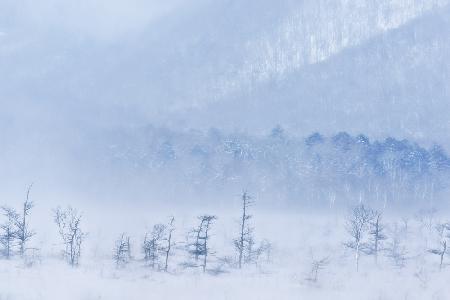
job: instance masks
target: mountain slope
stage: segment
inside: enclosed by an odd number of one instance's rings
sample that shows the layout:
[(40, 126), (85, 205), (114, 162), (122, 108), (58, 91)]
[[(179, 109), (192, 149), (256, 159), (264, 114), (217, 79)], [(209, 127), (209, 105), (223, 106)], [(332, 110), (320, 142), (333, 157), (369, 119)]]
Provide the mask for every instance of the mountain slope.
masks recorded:
[[(67, 16), (67, 25), (60, 15), (49, 21), (49, 28), (42, 26), (43, 20), (34, 16), (16, 24), (13, 17), (5, 18), (4, 25), (0, 20), (0, 30), (4, 33), (0, 38), (0, 81), (2, 86), (0, 98), (14, 107), (17, 99), (23, 100), (29, 106), (44, 106), (46, 111), (51, 111), (55, 106), (71, 119), (74, 115), (83, 115), (83, 120), (97, 123), (99, 110), (104, 121), (122, 124), (131, 121), (129, 116), (116, 120), (124, 109), (136, 115), (130, 118), (151, 118), (161, 122), (173, 122), (169, 113), (194, 108), (201, 108), (211, 103), (226, 102), (233, 93), (254, 91), (255, 86), (273, 79), (284, 80), (286, 75), (308, 66), (328, 59), (345, 49), (356, 46), (375, 35), (388, 31), (424, 14), (448, 4), (449, 0), (385, 0), (375, 2), (366, 0), (356, 1), (301, 1), (283, 0), (274, 5), (272, 1), (247, 1), (227, 0), (213, 1), (191, 1), (192, 7), (185, 5), (164, 17), (143, 25), (138, 29), (107, 40), (96, 38), (98, 28), (89, 23), (80, 28), (71, 26), (75, 16)], [(107, 28), (113, 33), (122, 22), (115, 21)], [(21, 14), (12, 11), (13, 16)]]
[(450, 92), (448, 84), (450, 77), (450, 9), (446, 7), (436, 12), (426, 15), (399, 28), (377, 36), (356, 47), (347, 49), (323, 62), (307, 66), (298, 71), (291, 72), (282, 78), (275, 78), (254, 86), (251, 92), (245, 90), (237, 92), (230, 96), (231, 101), (213, 104), (196, 116), (194, 111), (189, 112), (191, 120), (215, 120), (215, 126), (221, 126), (239, 119), (239, 126), (253, 130), (271, 126), (278, 123), (304, 134), (317, 130), (328, 132), (335, 132), (341, 130), (357, 133), (364, 131), (373, 136), (385, 136), (391, 134), (427, 141), (446, 141), (450, 127), (447, 116), (450, 110)]

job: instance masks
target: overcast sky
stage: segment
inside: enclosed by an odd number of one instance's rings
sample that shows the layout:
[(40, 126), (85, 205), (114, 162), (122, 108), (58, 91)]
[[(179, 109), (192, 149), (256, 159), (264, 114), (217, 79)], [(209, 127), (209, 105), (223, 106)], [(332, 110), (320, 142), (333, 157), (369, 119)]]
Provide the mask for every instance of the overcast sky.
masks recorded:
[(26, 0), (3, 0), (1, 25), (3, 26), (3, 33), (7, 34), (10, 29), (19, 29), (35, 31), (53, 31), (55, 27), (79, 34), (97, 39), (109, 40), (128, 33), (142, 30), (152, 22), (186, 5), (191, 5), (197, 0), (129, 0), (125, 1), (117, 0), (44, 0), (40, 1)]

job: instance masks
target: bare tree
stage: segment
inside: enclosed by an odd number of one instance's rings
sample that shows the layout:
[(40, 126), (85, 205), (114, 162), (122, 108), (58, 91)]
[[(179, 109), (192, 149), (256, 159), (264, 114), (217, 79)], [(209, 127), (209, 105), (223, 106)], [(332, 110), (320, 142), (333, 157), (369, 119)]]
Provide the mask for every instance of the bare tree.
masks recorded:
[(239, 224), (239, 236), (234, 241), (235, 248), (238, 254), (238, 267), (242, 269), (243, 262), (248, 262), (252, 261), (252, 257), (253, 255), (252, 250), (254, 244), (253, 233), (253, 228), (249, 225), (249, 221), (252, 217), (248, 212), (249, 207), (252, 203), (251, 198), (245, 190), (242, 195), (242, 213)]
[(22, 213), (21, 218), (18, 218), (16, 222), (17, 232), (17, 238), (19, 242), (19, 252), (22, 258), (26, 250), (26, 244), (30, 238), (34, 236), (35, 232), (30, 229), (28, 223), (28, 217), (32, 208), (34, 207), (34, 203), (30, 199), (30, 192), (33, 186), (33, 183), (28, 187), (26, 195), (26, 199), (22, 206)]
[(431, 249), (428, 250), (428, 252), (439, 256), (440, 258), (439, 270), (442, 270), (444, 257), (447, 252), (447, 242), (446, 237), (447, 239), (446, 231), (450, 226), (449, 224), (445, 223), (439, 223), (435, 225), (435, 229), (438, 235), (440, 241), (439, 244), (439, 248)]
[(406, 260), (406, 256), (408, 252), (404, 244), (404, 230), (400, 229), (397, 223), (394, 223), (391, 229), (389, 234), (390, 238), (385, 249), (388, 257), (392, 260), (395, 266), (400, 267), (404, 267)]
[(257, 266), (261, 261), (269, 263), (271, 260), (272, 244), (267, 240), (262, 240), (259, 245), (254, 252), (255, 254), (255, 262)]
[(201, 257), (202, 259), (200, 265), (202, 268), (203, 272), (206, 272), (207, 264), (207, 259), (210, 253), (211, 253), (208, 244), (210, 237), (210, 231), (212, 224), (218, 217), (211, 215), (203, 215), (198, 217), (200, 224), (192, 232), (194, 235), (194, 242), (189, 244), (189, 253), (194, 256), (195, 263), (197, 267)]
[(155, 224), (150, 235), (146, 234), (143, 245), (144, 259), (149, 266), (154, 269), (160, 269), (160, 257), (162, 254), (164, 249), (162, 243), (166, 229), (166, 226), (163, 224)]
[(436, 217), (437, 211), (434, 207), (430, 209), (423, 209), (417, 212), (415, 216), (415, 219), (419, 222), (420, 226), (425, 228), (431, 232), (435, 223), (435, 219)]
[(122, 233), (119, 239), (116, 241), (114, 249), (113, 258), (116, 263), (116, 268), (122, 267), (129, 263), (131, 259), (130, 237), (128, 235), (127, 237), (125, 233)]
[(370, 223), (373, 218), (373, 214), (371, 210), (367, 208), (362, 204), (360, 204), (353, 209), (350, 214), (347, 221), (346, 226), (347, 232), (351, 235), (352, 239), (350, 242), (345, 243), (345, 246), (355, 250), (355, 258), (356, 270), (359, 271), (359, 263), (361, 248), (366, 230), (367, 230)]
[(209, 254), (210, 250), (208, 246), (208, 242), (210, 237), (209, 231), (211, 227), (213, 221), (218, 218), (215, 216), (207, 215), (201, 217), (203, 221), (204, 225), (204, 234), (202, 238), (203, 242), (202, 250), (203, 260), (202, 268), (204, 273), (206, 271), (207, 263), (207, 258)]
[(66, 259), (71, 266), (76, 266), (79, 264), (79, 260), (81, 256), (81, 246), (86, 234), (81, 230), (80, 226), (82, 215), (75, 209), (71, 207), (64, 209), (59, 207), (54, 210), (54, 220), (57, 225), (60, 236), (65, 246), (64, 255)]
[(429, 248), (428, 247), (429, 238), (432, 234), (435, 222), (437, 211), (434, 207), (430, 209), (424, 209), (419, 211), (415, 216), (416, 221), (418, 222), (422, 232), (425, 230), (425, 236), (424, 240), (425, 244), (425, 249)]
[(197, 263), (202, 252), (202, 245), (203, 245), (201, 240), (202, 238), (202, 232), (204, 227), (204, 223), (205, 221), (203, 218), (199, 217), (200, 221), (200, 223), (197, 228), (194, 228), (191, 233), (194, 235), (194, 241), (188, 244), (189, 249), (189, 253), (193, 255), (195, 263)]
[(381, 242), (387, 238), (384, 233), (384, 227), (382, 224), (382, 213), (377, 211), (373, 211), (372, 217), (369, 224), (370, 228), (369, 227), (370, 243), (368, 244), (367, 253), (370, 255), (374, 255), (376, 265), (378, 262), (378, 255), (380, 250), (380, 246)]
[(175, 229), (174, 225), (174, 221), (175, 221), (174, 217), (171, 217), (169, 223), (167, 227), (167, 236), (166, 241), (167, 243), (165, 249), (164, 248), (165, 256), (164, 271), (167, 272), (168, 270), (168, 266), (169, 258), (171, 254), (171, 250), (174, 244), (172, 241), (172, 235)]
[(402, 217), (401, 220), (403, 227), (403, 229), (405, 233), (405, 235), (407, 235), (409, 231), (409, 221), (410, 221), (408, 217)]
[(423, 288), (427, 288), (429, 281), (429, 276), (427, 271), (422, 267), (419, 270), (414, 273), (414, 277), (416, 277), (419, 281), (422, 287)]
[[(33, 185), (32, 184), (27, 188), (26, 200), (23, 202), (21, 214), (15, 210), (11, 208), (7, 207), (2, 208), (4, 215), (7, 216), (8, 220), (2, 227), (4, 231), (6, 230), (5, 234), (8, 235), (8, 239), (12, 238), (17, 240), (19, 248), (19, 253), (22, 258), (26, 250), (26, 244), (35, 234), (35, 232), (29, 228), (28, 221), (28, 217), (30, 212), (34, 205), (32, 201), (30, 201), (30, 192)], [(11, 245), (12, 241), (7, 244)], [(12, 253), (8, 250), (9, 255)]]
[(446, 254), (447, 250), (447, 242), (446, 240), (442, 240), (440, 243), (440, 248), (438, 249), (430, 249), (429, 252), (436, 255), (439, 255), (440, 259), (439, 271), (440, 270), (442, 270), (444, 255)]
[(329, 257), (323, 257), (319, 259), (317, 259), (312, 256), (311, 269), (310, 273), (307, 279), (309, 281), (316, 283), (318, 280), (318, 276), (319, 270), (324, 269), (329, 263)]
[(10, 259), (12, 255), (13, 247), (13, 243), (16, 238), (17, 234), (15, 227), (15, 221), (18, 215), (13, 209), (6, 207), (2, 207), (3, 213), (7, 220), (0, 226), (1, 231), (0, 236), (0, 242), (3, 247), (3, 254), (6, 259)]

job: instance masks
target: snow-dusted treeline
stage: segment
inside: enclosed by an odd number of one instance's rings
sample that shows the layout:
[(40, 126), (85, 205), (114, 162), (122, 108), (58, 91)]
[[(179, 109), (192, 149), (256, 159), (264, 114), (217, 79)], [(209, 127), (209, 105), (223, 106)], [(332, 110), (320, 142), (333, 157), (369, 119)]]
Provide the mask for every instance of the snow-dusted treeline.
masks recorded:
[(185, 189), (216, 191), (240, 187), (242, 184), (261, 194), (269, 194), (271, 201), (286, 201), (324, 207), (337, 205), (344, 206), (363, 202), (385, 207), (406, 204), (427, 206), (437, 204), (442, 193), (448, 185), (448, 175), (450, 171), (450, 160), (441, 146), (437, 145), (426, 148), (408, 140), (400, 140), (390, 137), (380, 141), (370, 141), (366, 135), (351, 136), (344, 131), (328, 137), (315, 133), (305, 138), (291, 136), (278, 125), (267, 136), (253, 136), (239, 133), (229, 134), (213, 129), (206, 133), (194, 131), (186, 132), (178, 132), (160, 128), (148, 127), (144, 129), (118, 133), (108, 136), (110, 148), (100, 150), (105, 154), (107, 164), (145, 176), (164, 178), (183, 184)]

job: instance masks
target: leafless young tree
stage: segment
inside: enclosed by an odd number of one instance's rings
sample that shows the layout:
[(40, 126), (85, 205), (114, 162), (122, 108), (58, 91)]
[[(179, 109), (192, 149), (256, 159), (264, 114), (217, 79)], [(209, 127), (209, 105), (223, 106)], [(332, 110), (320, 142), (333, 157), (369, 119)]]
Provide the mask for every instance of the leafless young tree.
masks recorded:
[(272, 244), (267, 240), (265, 240), (265, 239), (261, 241), (259, 245), (256, 249), (254, 253), (255, 253), (255, 262), (257, 266), (260, 262), (265, 262), (267, 263), (271, 261), (272, 248)]
[(124, 233), (122, 233), (119, 239), (116, 241), (114, 249), (113, 258), (116, 264), (116, 268), (123, 267), (130, 262), (131, 258), (131, 252), (130, 237), (128, 236)]
[(447, 242), (446, 240), (442, 240), (440, 243), (440, 248), (438, 249), (430, 249), (429, 252), (436, 255), (439, 255), (440, 259), (439, 271), (440, 270), (442, 270), (444, 255), (446, 254), (447, 250)]
[(166, 226), (163, 224), (155, 224), (152, 231), (150, 234), (146, 234), (143, 244), (144, 259), (147, 265), (148, 265), (153, 269), (160, 269), (160, 260), (162, 255), (164, 251), (163, 245), (162, 245), (166, 229)]
[(197, 267), (201, 258), (200, 266), (202, 267), (203, 272), (206, 272), (207, 264), (207, 259), (211, 252), (208, 244), (210, 237), (210, 230), (213, 223), (218, 217), (211, 215), (203, 215), (198, 217), (200, 224), (192, 232), (194, 235), (194, 241), (188, 245), (189, 247), (189, 253), (194, 256), (195, 264)]
[[(27, 189), (26, 200), (23, 202), (21, 214), (12, 208), (6, 207), (2, 207), (3, 213), (7, 218), (9, 220), (3, 225), (4, 229), (10, 233), (6, 233), (9, 237), (9, 239), (12, 238), (17, 241), (19, 248), (19, 253), (22, 258), (25, 254), (26, 248), (26, 244), (35, 234), (35, 232), (29, 228), (28, 221), (28, 217), (34, 205), (32, 201), (30, 201), (30, 193), (32, 186), (31, 184)], [(12, 246), (12, 242), (7, 244)], [(9, 250), (9, 256), (11, 253)]]
[(435, 229), (438, 235), (439, 240), (440, 240), (439, 244), (439, 248), (429, 249), (428, 252), (439, 256), (440, 259), (439, 270), (442, 270), (444, 257), (447, 252), (447, 240), (448, 234), (445, 232), (450, 228), (450, 224), (446, 223), (439, 223), (435, 225)]
[(6, 259), (10, 259), (12, 255), (14, 239), (15, 241), (17, 234), (15, 226), (15, 221), (17, 218), (17, 214), (12, 208), (2, 207), (3, 213), (7, 220), (0, 226), (1, 231), (0, 236), (0, 243), (3, 247), (3, 255)]
[(368, 243), (367, 252), (370, 255), (374, 255), (376, 265), (378, 262), (378, 256), (381, 246), (381, 242), (387, 239), (384, 233), (384, 227), (382, 223), (382, 213), (377, 211), (373, 211), (372, 217), (370, 221), (369, 228), (370, 242)]
[(307, 280), (312, 282), (315, 283), (318, 281), (318, 276), (319, 270), (321, 270), (325, 268), (329, 263), (329, 257), (324, 257), (317, 259), (313, 257), (312, 256), (311, 266), (311, 270)]
[(429, 239), (433, 232), (436, 218), (437, 211), (434, 207), (430, 209), (424, 209), (419, 211), (415, 216), (416, 221), (418, 222), (421, 229), (424, 234), (424, 237), (425, 249), (428, 249), (428, 245)]
[(188, 245), (188, 249), (189, 253), (193, 256), (196, 265), (202, 252), (202, 244), (203, 246), (202, 239), (202, 232), (204, 227), (204, 223), (205, 221), (203, 218), (199, 217), (200, 221), (200, 223), (197, 228), (194, 228), (191, 232), (194, 238), (194, 241), (189, 243)]
[(359, 271), (359, 264), (361, 248), (363, 242), (364, 236), (366, 232), (369, 227), (369, 225), (373, 218), (373, 212), (362, 204), (360, 204), (353, 209), (349, 215), (346, 225), (347, 232), (349, 233), (352, 238), (353, 239), (344, 245), (355, 250), (355, 260), (356, 270)]
[(252, 217), (248, 212), (249, 208), (253, 203), (251, 200), (251, 198), (245, 190), (242, 195), (242, 212), (239, 223), (239, 236), (234, 241), (235, 248), (238, 254), (238, 267), (242, 269), (242, 264), (252, 261), (253, 255), (253, 247), (254, 243), (253, 232), (253, 228), (250, 226), (249, 221)]
[(71, 207), (64, 209), (59, 207), (54, 210), (54, 221), (58, 227), (59, 234), (65, 246), (64, 255), (66, 259), (71, 266), (76, 266), (79, 264), (79, 260), (81, 256), (81, 246), (84, 239), (86, 235), (82, 230), (80, 226), (82, 215), (75, 209)]
[(428, 287), (429, 279), (430, 281), (429, 275), (425, 268), (423, 267), (422, 266), (419, 270), (414, 273), (414, 277), (418, 279), (422, 288), (426, 288)]
[(409, 225), (410, 219), (407, 217), (402, 217), (401, 220), (402, 225), (404, 233), (406, 234), (404, 235), (408, 235), (409, 231)]
[(421, 227), (425, 227), (427, 230), (432, 231), (434, 226), (436, 217), (437, 211), (434, 207), (430, 209), (423, 209), (417, 212), (415, 216), (415, 218), (419, 223)]
[(167, 229), (166, 245), (164, 250), (165, 254), (165, 256), (164, 271), (167, 272), (168, 270), (168, 266), (169, 258), (171, 254), (172, 248), (174, 245), (172, 236), (175, 229), (174, 224), (175, 220), (174, 217), (171, 217), (168, 225), (166, 231)]
[(30, 192), (33, 186), (33, 183), (27, 188), (26, 199), (23, 203), (21, 215), (16, 221), (17, 233), (17, 237), (19, 244), (19, 252), (22, 257), (25, 253), (26, 249), (26, 244), (35, 234), (35, 232), (29, 228), (28, 221), (28, 217), (30, 214), (31, 210), (34, 206), (33, 202), (30, 199)]
[(390, 239), (389, 239), (385, 248), (386, 252), (386, 256), (392, 260), (395, 266), (400, 267), (404, 267), (406, 262), (408, 252), (404, 243), (404, 232), (397, 223), (394, 223), (392, 227), (389, 232)]

